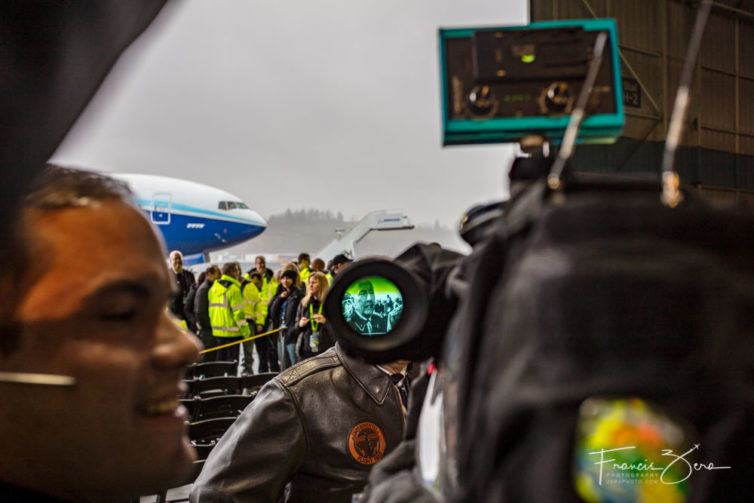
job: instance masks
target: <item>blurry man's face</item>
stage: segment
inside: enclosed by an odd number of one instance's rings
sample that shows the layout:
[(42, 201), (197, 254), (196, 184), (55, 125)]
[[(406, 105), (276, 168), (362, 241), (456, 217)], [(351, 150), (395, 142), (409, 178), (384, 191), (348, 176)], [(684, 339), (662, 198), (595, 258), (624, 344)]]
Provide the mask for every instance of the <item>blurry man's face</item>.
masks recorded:
[(333, 273), (337, 275), (338, 274), (342, 271), (343, 268), (347, 266), (348, 262), (341, 262), (343, 263), (336, 264), (333, 268)]
[(356, 302), (355, 306), (358, 313), (365, 318), (370, 316), (374, 313), (375, 298), (372, 284), (368, 281), (365, 281), (359, 284), (359, 291), (356, 297)]
[(6, 370), (72, 375), (78, 383), (72, 388), (18, 388), (11, 397), (19, 429), (17, 441), (23, 443), (29, 459), (13, 459), (13, 463), (25, 467), (35, 478), (27, 485), (76, 501), (120, 498), (182, 483), (196, 456), (185, 433), (186, 412), (176, 398), (182, 392), (182, 368), (196, 360), (198, 349), (197, 339), (177, 329), (164, 308), (171, 293), (171, 274), (163, 261), (164, 253), (150, 225), (136, 209), (119, 201), (101, 201), (94, 207), (73, 208), (29, 215), (26, 226), (32, 230), (35, 243), (45, 250), (45, 260), (31, 260), (42, 269), (20, 305), (19, 316), (23, 326), (20, 350), (0, 359)]
[(260, 274), (264, 274), (266, 271), (266, 263), (264, 259), (260, 257), (256, 259), (255, 264), (256, 271), (260, 273)]
[(211, 283), (217, 280), (220, 277), (213, 271), (207, 273), (207, 280)]
[(262, 282), (261, 278), (254, 276), (251, 280), (251, 281), (259, 290), (262, 286)]
[(302, 259), (300, 262), (300, 269), (304, 269), (309, 267), (310, 263), (311, 262), (307, 259)]
[(174, 271), (178, 273), (182, 271), (183, 266), (182, 257), (180, 253), (173, 252), (170, 256), (170, 263)]

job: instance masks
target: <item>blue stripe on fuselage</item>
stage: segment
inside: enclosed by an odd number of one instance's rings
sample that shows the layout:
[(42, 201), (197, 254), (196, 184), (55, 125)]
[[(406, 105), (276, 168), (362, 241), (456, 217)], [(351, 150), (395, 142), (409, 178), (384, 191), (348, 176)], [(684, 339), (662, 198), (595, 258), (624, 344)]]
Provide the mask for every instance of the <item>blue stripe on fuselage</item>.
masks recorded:
[[(231, 215), (217, 211), (208, 210), (187, 205), (171, 202), (170, 207), (171, 211), (179, 211), (203, 215), (220, 218), (228, 220), (232, 220), (240, 223), (258, 226), (264, 228), (264, 225), (260, 222)], [(134, 198), (134, 202), (138, 205), (145, 211), (151, 211), (152, 205), (152, 200)]]
[[(258, 235), (265, 230), (265, 226), (242, 219), (237, 219), (241, 222), (214, 219), (201, 216), (177, 214), (170, 212), (170, 224), (155, 225), (163, 234), (168, 250), (179, 250), (185, 255), (207, 252), (241, 243)], [(166, 213), (155, 212), (154, 221), (166, 220)], [(145, 210), (146, 217), (152, 220), (152, 211)]]

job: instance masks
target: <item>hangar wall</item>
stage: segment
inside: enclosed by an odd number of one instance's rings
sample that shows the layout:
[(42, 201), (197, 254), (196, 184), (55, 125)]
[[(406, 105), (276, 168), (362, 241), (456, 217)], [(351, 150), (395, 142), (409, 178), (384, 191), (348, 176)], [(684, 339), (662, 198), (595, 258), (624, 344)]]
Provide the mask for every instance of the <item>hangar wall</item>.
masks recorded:
[[(620, 139), (614, 146), (583, 146), (576, 150), (574, 164), (581, 170), (659, 177), (665, 136), (686, 49), (696, 16), (698, 1), (680, 0), (530, 0), (531, 21), (609, 17), (617, 20), (626, 116), (626, 125)], [(706, 27), (691, 91), (691, 102), (687, 113), (685, 132), (676, 162), (684, 183), (692, 184), (711, 197), (730, 199), (735, 198), (754, 204), (754, 43), (754, 0), (717, 0), (714, 4)]]

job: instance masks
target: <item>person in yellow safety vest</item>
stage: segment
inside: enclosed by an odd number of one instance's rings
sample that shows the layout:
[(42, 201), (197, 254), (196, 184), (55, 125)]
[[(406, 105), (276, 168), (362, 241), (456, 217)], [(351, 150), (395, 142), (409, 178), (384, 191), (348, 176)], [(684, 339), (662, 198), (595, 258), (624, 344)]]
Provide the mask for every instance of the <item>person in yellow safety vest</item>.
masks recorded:
[[(247, 290), (254, 292), (248, 297), (252, 297), (256, 293), (256, 307), (253, 319), (249, 317), (250, 312), (247, 312), (247, 320), (252, 327), (257, 329), (257, 334), (263, 333), (258, 327), (264, 327), (267, 310), (262, 311), (263, 306), (260, 291), (263, 287), (262, 275), (255, 270), (248, 274), (250, 280), (245, 285), (244, 296), (247, 297)], [(279, 365), (277, 365), (277, 356), (273, 342), (275, 338), (274, 334), (261, 337), (252, 340), (259, 357), (258, 373), (264, 373), (273, 371), (279, 371)], [(245, 343), (243, 348), (253, 349)], [(269, 327), (265, 327), (263, 330), (267, 331)]]
[(256, 333), (262, 333), (265, 329), (267, 323), (267, 319), (269, 302), (275, 294), (279, 283), (274, 279), (273, 272), (266, 268), (266, 260), (262, 255), (256, 257), (255, 262), (255, 269), (248, 271), (245, 278), (250, 279), (250, 275), (255, 271), (260, 274), (262, 283), (258, 288), (260, 296), (260, 301), (257, 312), (257, 320)]
[[(261, 302), (259, 288), (262, 284), (261, 275), (255, 271), (248, 275), (250, 279), (244, 277), (240, 282), (244, 308), (244, 312), (251, 334), (262, 333), (255, 330), (257, 324), (258, 316), (262, 325), (264, 320), (261, 318), (260, 307)], [(244, 362), (242, 372), (249, 375), (253, 374), (253, 347), (257, 340), (243, 342)]]
[[(239, 280), (241, 273), (240, 265), (236, 262), (230, 262), (223, 265), (221, 278), (214, 283), (208, 292), (209, 310), (209, 316), (214, 337), (218, 338), (218, 346), (248, 337), (251, 332), (246, 319), (242, 295)], [(239, 350), (236, 345), (218, 350), (218, 361), (230, 361), (238, 359)]]
[(298, 257), (298, 261), (299, 275), (301, 282), (304, 286), (308, 284), (308, 279), (311, 273), (309, 268), (311, 261), (309, 253), (301, 252)]

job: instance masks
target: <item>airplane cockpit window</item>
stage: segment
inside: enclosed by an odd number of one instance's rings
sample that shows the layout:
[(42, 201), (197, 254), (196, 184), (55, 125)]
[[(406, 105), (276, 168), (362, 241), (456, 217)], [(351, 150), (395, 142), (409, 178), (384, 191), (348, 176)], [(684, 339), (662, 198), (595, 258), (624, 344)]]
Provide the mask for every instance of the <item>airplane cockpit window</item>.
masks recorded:
[(250, 209), (245, 203), (238, 201), (220, 201), (218, 204), (218, 208), (222, 210), (243, 209)]

